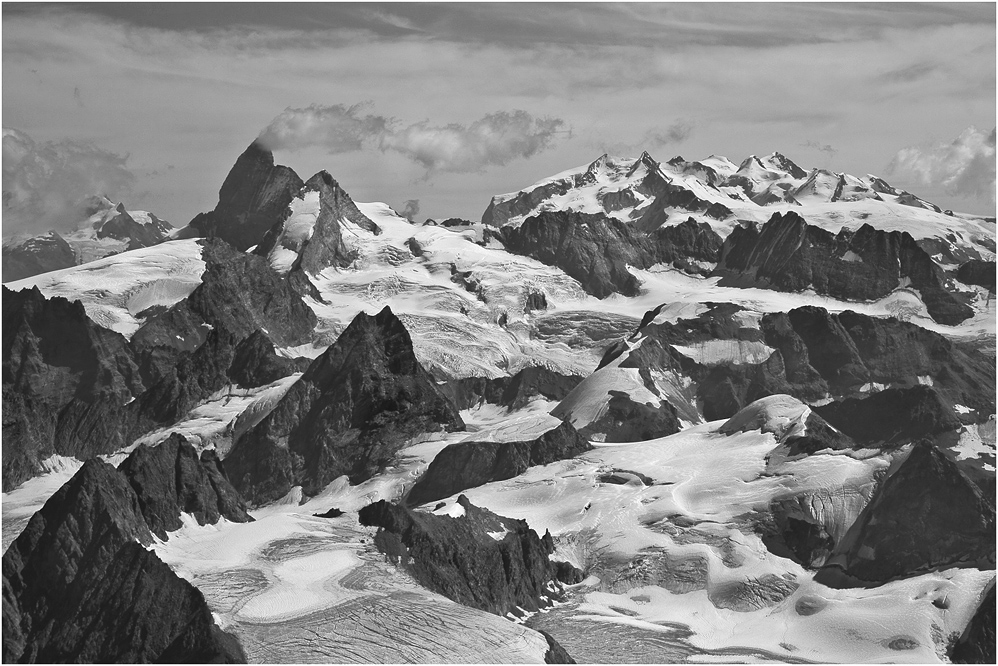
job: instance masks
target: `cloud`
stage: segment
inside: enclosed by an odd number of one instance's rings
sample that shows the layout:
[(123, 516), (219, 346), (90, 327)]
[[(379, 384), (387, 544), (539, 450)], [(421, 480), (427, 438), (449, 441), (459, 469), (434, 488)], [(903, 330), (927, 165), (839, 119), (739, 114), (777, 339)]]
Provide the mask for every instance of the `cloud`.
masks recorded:
[(646, 133), (645, 138), (645, 143), (655, 147), (662, 147), (684, 141), (689, 138), (693, 130), (693, 123), (685, 120), (681, 120), (672, 124), (664, 130), (653, 129)]
[(343, 105), (326, 106), (314, 104), (304, 108), (288, 108), (274, 119), (260, 134), (258, 141), (272, 150), (298, 150), (315, 145), (321, 146), (331, 153), (335, 154), (360, 150), (369, 139), (376, 141), (386, 133), (392, 120), (382, 116), (368, 114), (360, 115), (361, 110), (369, 106), (368, 102), (347, 107)]
[(273, 120), (261, 133), (258, 140), (272, 150), (282, 149), (295, 150), (318, 146), (333, 154), (360, 150), (366, 147), (375, 147), (384, 152), (396, 152), (423, 166), (429, 175), (434, 172), (479, 172), (490, 166), (504, 166), (517, 158), (528, 158), (548, 148), (565, 123), (559, 118), (538, 118), (523, 110), (501, 111), (486, 115), (467, 126), (455, 123), (442, 126), (431, 125), (427, 120), (401, 127), (399, 120), (378, 115), (359, 113), (367, 104), (325, 106), (314, 104), (304, 108), (288, 108)]
[(988, 133), (969, 127), (961, 133), (957, 139), (948, 144), (939, 144), (931, 148), (908, 147), (899, 151), (886, 169), (887, 175), (926, 186), (940, 186), (949, 194), (995, 200), (996, 171), (995, 160), (996, 154), (995, 129)]
[(4, 233), (19, 232), (39, 233), (51, 229), (72, 231), (84, 216), (85, 200), (92, 195), (105, 195), (116, 201), (131, 190), (136, 177), (126, 166), (127, 156), (121, 156), (89, 143), (66, 140), (55, 142), (36, 142), (26, 134), (13, 128), (3, 128), (3, 180), (2, 185)]
[(810, 140), (799, 145), (803, 147), (811, 148), (820, 152), (825, 152), (833, 158), (838, 151), (834, 147), (829, 144), (823, 144)]
[(438, 171), (459, 172), (478, 172), (489, 166), (503, 166), (518, 158), (528, 158), (550, 147), (557, 133), (566, 124), (559, 118), (536, 118), (522, 109), (509, 112), (502, 111), (487, 115), (467, 126), (456, 124), (433, 126), (427, 121), (413, 124), (401, 130), (385, 135), (379, 148), (400, 153), (422, 165), (430, 172)]
[(406, 218), (411, 222), (415, 222), (420, 209), (420, 203), (418, 199), (409, 199), (404, 202), (403, 207), (399, 212), (400, 215)]

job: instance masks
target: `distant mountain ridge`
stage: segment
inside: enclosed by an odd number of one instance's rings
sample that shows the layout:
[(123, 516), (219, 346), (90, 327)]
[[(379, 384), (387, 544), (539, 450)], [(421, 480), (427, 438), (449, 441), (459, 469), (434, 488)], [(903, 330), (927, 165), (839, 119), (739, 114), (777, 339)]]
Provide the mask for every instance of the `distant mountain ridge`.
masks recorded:
[(778, 151), (764, 157), (750, 156), (737, 165), (724, 157), (713, 155), (700, 161), (689, 161), (679, 156), (661, 163), (644, 151), (637, 159), (612, 157), (605, 154), (589, 164), (556, 174), (514, 193), (495, 195), (482, 216), (482, 223), (494, 227), (518, 227), (529, 217), (552, 211), (600, 213), (649, 231), (693, 218), (696, 222), (707, 222), (724, 237), (741, 221), (764, 222), (777, 212), (795, 211), (811, 223), (836, 233), (843, 227), (860, 227), (864, 222), (884, 231), (908, 230), (931, 255), (938, 255), (941, 263), (962, 263), (971, 259), (995, 260), (994, 218), (943, 211), (940, 207), (913, 194), (896, 188), (874, 174), (861, 177), (815, 168), (807, 171)]
[(2, 281), (8, 282), (55, 270), (82, 264), (125, 251), (155, 245), (169, 239), (174, 226), (150, 212), (138, 210), (128, 210), (123, 203), (116, 203), (104, 196), (93, 196), (86, 202), (84, 213), (87, 217), (80, 221), (75, 231), (60, 233), (54, 230), (32, 237), (14, 236), (4, 239), (2, 251), (3, 266)]

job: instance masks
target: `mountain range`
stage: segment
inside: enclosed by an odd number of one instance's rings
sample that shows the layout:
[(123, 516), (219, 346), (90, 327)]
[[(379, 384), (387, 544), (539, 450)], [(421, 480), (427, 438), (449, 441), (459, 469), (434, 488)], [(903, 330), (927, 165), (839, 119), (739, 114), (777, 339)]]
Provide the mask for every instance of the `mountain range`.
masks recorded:
[(412, 223), (385, 204), (356, 202), (327, 171), (303, 179), (255, 141), (240, 155), (220, 187), (218, 204), (179, 228), (100, 198), (78, 232), (3, 245), (3, 661), (522, 662), (820, 661), (994, 661), (995, 536), (995, 219), (944, 210), (881, 179), (800, 167), (780, 153), (741, 161), (602, 157), (487, 202), (480, 222)]

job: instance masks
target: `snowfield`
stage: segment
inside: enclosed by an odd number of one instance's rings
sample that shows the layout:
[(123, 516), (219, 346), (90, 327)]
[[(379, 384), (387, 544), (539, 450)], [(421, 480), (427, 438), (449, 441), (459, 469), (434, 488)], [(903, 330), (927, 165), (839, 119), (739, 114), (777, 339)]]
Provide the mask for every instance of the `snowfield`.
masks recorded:
[(168, 307), (186, 298), (199, 285), (206, 266), (201, 257), (199, 238), (168, 242), (107, 257), (82, 265), (42, 274), (4, 285), (15, 291), (37, 287), (47, 298), (58, 297), (81, 301), (89, 317), (98, 324), (130, 338), (141, 325), (142, 313), (154, 306)]

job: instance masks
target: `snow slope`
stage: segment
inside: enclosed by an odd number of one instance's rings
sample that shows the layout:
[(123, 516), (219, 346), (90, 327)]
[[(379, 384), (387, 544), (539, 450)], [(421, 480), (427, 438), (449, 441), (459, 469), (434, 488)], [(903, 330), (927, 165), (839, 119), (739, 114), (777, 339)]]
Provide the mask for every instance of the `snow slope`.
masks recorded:
[[(551, 530), (560, 556), (595, 573), (577, 589), (569, 605), (536, 622), (571, 649), (577, 637), (599, 625), (604, 641), (576, 658), (597, 661), (617, 660), (615, 635), (636, 633), (647, 638), (643, 661), (665, 661), (677, 647), (696, 653), (763, 656), (770, 659), (858, 662), (883, 661), (923, 663), (943, 661), (946, 636), (962, 629), (976, 607), (977, 597), (994, 572), (959, 568), (865, 590), (834, 590), (812, 582), (812, 574), (796, 563), (770, 554), (751, 527), (755, 515), (766, 512), (772, 499), (803, 493), (869, 497), (875, 473), (890, 464), (886, 458), (826, 452), (796, 460), (770, 461), (768, 457), (778, 445), (774, 435), (757, 429), (725, 436), (717, 431), (721, 421), (692, 427), (670, 437), (631, 444), (604, 445), (578, 458), (532, 469), (518, 478), (463, 491), (472, 501), (502, 515), (525, 519), (535, 531)], [(602, 473), (618, 469), (635, 478), (624, 485), (600, 481)], [(655, 636), (668, 638), (660, 653), (651, 648)], [(950, 603), (946, 611), (931, 603), (944, 598)], [(666, 570), (688, 572), (689, 579), (676, 578)], [(849, 507), (854, 519), (862, 505)], [(780, 420), (786, 410), (776, 409), (774, 418)], [(763, 425), (765, 429), (778, 430), (777, 423)], [(640, 482), (637, 473), (651, 480)]]
[(42, 274), (4, 285), (15, 291), (36, 286), (46, 297), (61, 297), (82, 302), (89, 317), (98, 324), (129, 337), (141, 326), (142, 313), (152, 306), (170, 306), (186, 298), (201, 282), (201, 276), (206, 266), (201, 257), (201, 248), (197, 238), (168, 242), (107, 257), (82, 265)]

